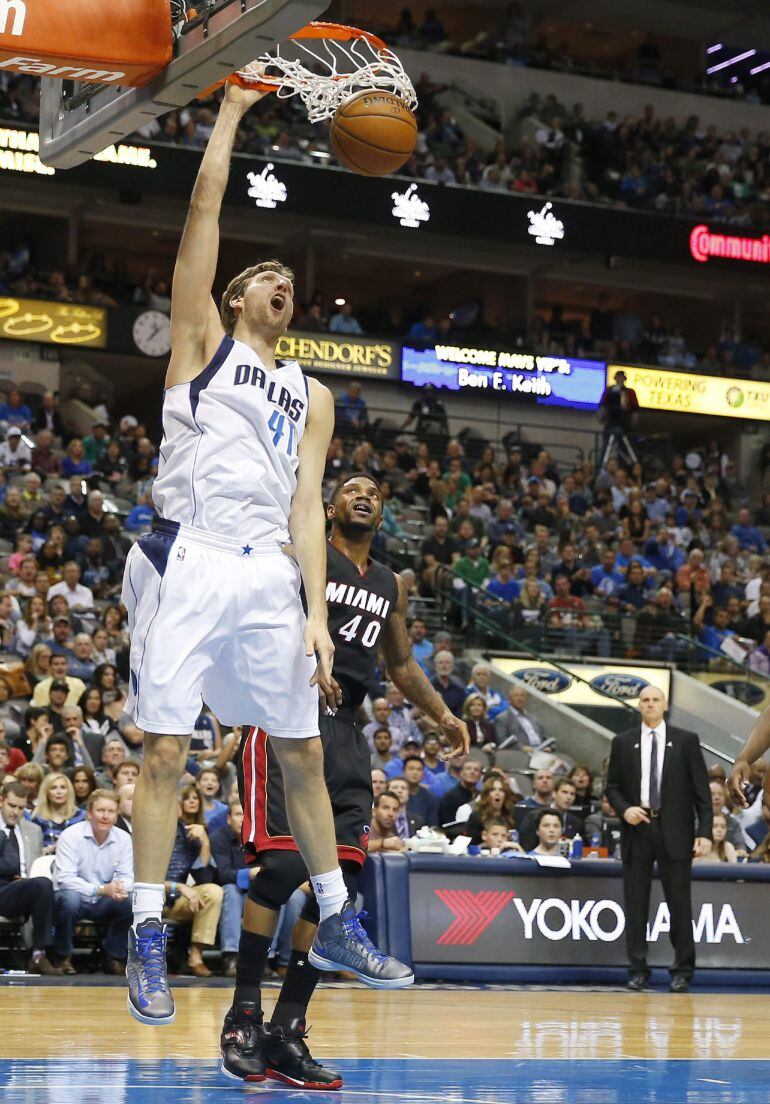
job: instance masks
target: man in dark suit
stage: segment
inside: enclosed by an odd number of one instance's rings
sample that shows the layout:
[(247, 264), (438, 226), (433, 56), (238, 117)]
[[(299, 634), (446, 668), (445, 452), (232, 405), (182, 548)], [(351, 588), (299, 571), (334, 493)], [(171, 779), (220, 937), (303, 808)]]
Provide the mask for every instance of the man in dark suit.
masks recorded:
[(672, 992), (687, 992), (695, 964), (695, 947), (692, 928), (691, 869), (693, 855), (706, 856), (711, 851), (712, 807), (707, 773), (697, 734), (668, 725), (663, 717), (668, 704), (662, 692), (650, 684), (639, 695), (640, 726), (622, 732), (613, 739), (607, 781), (607, 797), (621, 819), (621, 839), (626, 917), (626, 934), (631, 976), (628, 987), (636, 992), (649, 987), (646, 932), (653, 867), (656, 861), (671, 919), (670, 935), (675, 954), (671, 986)]
[(24, 819), (27, 797), (26, 789), (20, 782), (6, 782), (0, 793), (0, 914), (10, 919), (33, 917), (33, 947), (28, 969), (30, 973), (46, 975), (62, 975), (62, 970), (52, 965), (46, 954), (46, 949), (52, 942), (54, 890), (52, 880), (47, 877), (30, 877), (30, 870), (35, 860), (42, 855), (43, 844), (42, 833), (39, 827)]

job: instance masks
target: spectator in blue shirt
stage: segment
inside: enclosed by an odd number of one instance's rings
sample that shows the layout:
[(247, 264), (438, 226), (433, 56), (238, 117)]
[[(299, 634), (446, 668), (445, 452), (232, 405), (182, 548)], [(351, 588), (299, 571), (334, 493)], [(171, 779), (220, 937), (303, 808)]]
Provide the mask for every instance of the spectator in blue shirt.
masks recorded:
[(520, 591), (520, 584), (513, 576), (513, 567), (512, 560), (501, 560), (496, 575), (488, 580), (486, 586), (487, 593), (509, 604), (518, 598)]
[(433, 344), (437, 341), (438, 335), (438, 331), (432, 316), (425, 316), (424, 318), (414, 323), (409, 330), (409, 338), (417, 342), (428, 344)]
[(83, 443), (81, 439), (75, 438), (70, 443), (67, 449), (67, 453), (61, 461), (61, 475), (69, 480), (73, 476), (86, 476), (92, 473), (92, 466), (86, 457)]
[(736, 524), (731, 528), (731, 534), (738, 539), (741, 549), (759, 554), (764, 555), (767, 549), (767, 543), (759, 529), (752, 525), (750, 512), (747, 507), (740, 507)]
[(667, 529), (661, 528), (654, 537), (647, 541), (644, 547), (645, 556), (653, 568), (659, 572), (668, 571), (673, 577), (685, 561), (684, 553), (673, 541)]
[(641, 565), (633, 560), (629, 565), (625, 584), (619, 588), (614, 596), (623, 610), (631, 613), (639, 611), (648, 601), (649, 588), (648, 584), (651, 580), (645, 581), (644, 575)]
[(636, 550), (632, 539), (624, 537), (620, 540), (615, 563), (616, 570), (622, 574), (626, 574), (631, 563), (636, 562), (641, 566), (644, 574), (652, 574), (653, 570), (652, 565)]
[(105, 967), (110, 974), (124, 973), (129, 928), (131, 923), (131, 892), (133, 888), (133, 863), (131, 839), (125, 831), (117, 828), (118, 800), (114, 793), (97, 789), (88, 798), (88, 818), (67, 828), (59, 839), (53, 873), (55, 892), (56, 931), (55, 946), (64, 973), (75, 974), (71, 959), (75, 924), (83, 918), (99, 923), (109, 924), (103, 943)]
[(15, 387), (8, 390), (7, 402), (0, 404), (0, 423), (7, 427), (13, 425), (23, 429), (29, 427), (32, 417), (30, 408), (25, 404), (19, 391)]
[(368, 424), (368, 411), (366, 402), (361, 395), (361, 385), (356, 381), (351, 380), (345, 393), (335, 400), (336, 415), (342, 425), (355, 429), (362, 428)]
[(248, 889), (248, 880), (256, 874), (259, 868), (255, 865), (244, 875), (245, 864), (241, 841), (241, 833), (244, 813), (236, 792), (230, 800), (227, 823), (213, 833), (210, 840), (212, 857), (216, 865), (218, 880), (224, 892), (219, 934), (224, 976), (234, 978), (236, 960), (239, 944), (243, 911)]
[(434, 654), (434, 646), (427, 638), (427, 624), (420, 618), (414, 618), (408, 632), (412, 643), (412, 656), (420, 665), (426, 673), (430, 676), (429, 662)]
[(196, 786), (201, 799), (204, 822), (207, 827), (214, 815), (220, 815), (227, 811), (227, 804), (217, 799), (216, 795), (220, 789), (220, 779), (217, 771), (212, 768), (203, 768), (196, 779)]
[(363, 335), (364, 332), (358, 320), (353, 316), (351, 303), (345, 302), (340, 307), (339, 311), (331, 317), (328, 328), (330, 333), (338, 333), (350, 335)]
[(147, 495), (142, 502), (132, 508), (125, 520), (124, 527), (127, 531), (136, 532), (143, 531), (141, 532), (149, 531), (153, 522), (157, 516), (153, 507), (151, 504), (149, 495)]
[(729, 614), (726, 608), (721, 606), (713, 608), (712, 624), (706, 624), (707, 611), (713, 607), (713, 599), (709, 593), (703, 597), (693, 618), (693, 625), (698, 634), (697, 639), (703, 646), (713, 652), (720, 653), (722, 642), (729, 636), (735, 635), (735, 631), (729, 627)]
[(616, 569), (616, 557), (614, 551), (609, 549), (604, 552), (601, 565), (598, 565), (591, 570), (591, 583), (595, 593), (605, 599), (614, 595), (625, 583), (624, 575)]
[(465, 689), (466, 697), (470, 694), (478, 694), (485, 700), (487, 708), (487, 719), (493, 722), (497, 715), (507, 709), (507, 703), (500, 693), (493, 689), (491, 685), (491, 672), (489, 666), (484, 663), (478, 663), (473, 666), (471, 673), (471, 681)]

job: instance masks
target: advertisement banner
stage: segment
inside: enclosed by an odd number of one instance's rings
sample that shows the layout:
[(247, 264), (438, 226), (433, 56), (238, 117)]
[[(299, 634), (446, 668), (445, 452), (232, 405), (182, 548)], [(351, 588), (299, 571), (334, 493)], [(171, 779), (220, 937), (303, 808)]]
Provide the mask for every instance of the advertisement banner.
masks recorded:
[(71, 346), (105, 348), (107, 343), (107, 312), (104, 308), (48, 301), (6, 297), (0, 297), (0, 337), (16, 340)]
[(387, 379), (398, 379), (398, 346), (391, 342), (354, 336), (304, 333), (292, 331), (279, 338), (276, 348), (276, 357), (297, 360), (305, 371)]
[(669, 699), (671, 673), (668, 667), (650, 667), (610, 662), (603, 664), (575, 663), (565, 661), (559, 668), (545, 661), (492, 656), (491, 661), (500, 672), (514, 677), (543, 693), (558, 698), (561, 703), (572, 706), (604, 706), (621, 708), (623, 702), (634, 704), (645, 687), (651, 683), (661, 689), (665, 697)]
[[(619, 876), (571, 877), (569, 873), (533, 877), (519, 872), (518, 868), (531, 860), (512, 858), (510, 874), (484, 873), (483, 869), (465, 874), (411, 869), (409, 877), (412, 948), (415, 963), (435, 964), (627, 966), (622, 880)], [(694, 880), (692, 886), (694, 930), (698, 968), (761, 969), (770, 967), (770, 926), (766, 921), (770, 900), (770, 882), (755, 882)], [(671, 965), (670, 919), (659, 882), (654, 879), (648, 928), (650, 966)], [(483, 867), (484, 859), (468, 860)]]
[(724, 377), (716, 377), (664, 370), (652, 367), (640, 367), (610, 364), (607, 370), (608, 383), (613, 383), (618, 371), (625, 371), (627, 378), (627, 386), (635, 391), (641, 408), (684, 413), (730, 417), (751, 420), (770, 420), (770, 382)]
[(401, 375), (402, 381), (418, 386), (431, 385), (453, 391), (480, 394), (543, 405), (562, 406), (590, 410), (597, 409), (605, 384), (605, 366), (603, 362), (561, 357), (535, 355), (517, 350), (499, 350), (446, 344), (423, 349), (407, 346), (402, 348)]
[(770, 680), (744, 668), (743, 670), (721, 671), (690, 671), (689, 676), (697, 681), (704, 683), (751, 708), (760, 712), (770, 705)]

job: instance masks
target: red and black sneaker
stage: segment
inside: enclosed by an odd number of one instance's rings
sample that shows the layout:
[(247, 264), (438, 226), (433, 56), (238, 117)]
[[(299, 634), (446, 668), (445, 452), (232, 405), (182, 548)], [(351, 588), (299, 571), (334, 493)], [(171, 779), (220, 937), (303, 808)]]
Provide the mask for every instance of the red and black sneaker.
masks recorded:
[(221, 1060), (221, 1070), (228, 1078), (249, 1082), (263, 1082), (266, 1078), (266, 1069), (262, 1050), (263, 1014), (253, 1002), (238, 1002), (226, 1014), (220, 1038)]
[(305, 1021), (297, 1019), (283, 1025), (265, 1026), (263, 1030), (262, 1044), (267, 1076), (291, 1086), (312, 1090), (329, 1090), (342, 1088), (343, 1082), (341, 1075), (324, 1067), (313, 1059), (305, 1041), (307, 1034)]

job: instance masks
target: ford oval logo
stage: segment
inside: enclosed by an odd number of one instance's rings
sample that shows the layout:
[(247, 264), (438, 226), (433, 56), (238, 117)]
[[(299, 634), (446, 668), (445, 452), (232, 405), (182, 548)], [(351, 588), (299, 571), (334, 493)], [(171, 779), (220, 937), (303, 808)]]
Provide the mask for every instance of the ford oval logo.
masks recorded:
[(515, 671), (515, 677), (535, 689), (546, 694), (554, 694), (562, 692), (571, 685), (572, 679), (562, 672), (545, 668), (528, 668)]
[(596, 676), (590, 682), (590, 686), (599, 693), (609, 695), (621, 700), (628, 700), (638, 698), (643, 689), (649, 685), (648, 681), (640, 677), (616, 672), (611, 672)]
[(762, 687), (741, 679), (723, 679), (711, 683), (712, 688), (721, 692), (751, 707), (757, 706), (764, 701), (765, 693)]

